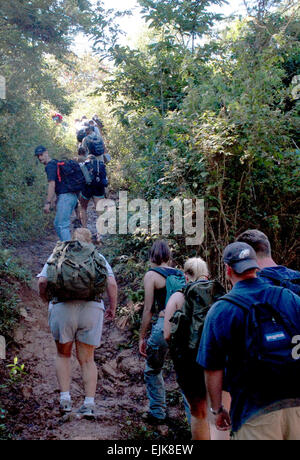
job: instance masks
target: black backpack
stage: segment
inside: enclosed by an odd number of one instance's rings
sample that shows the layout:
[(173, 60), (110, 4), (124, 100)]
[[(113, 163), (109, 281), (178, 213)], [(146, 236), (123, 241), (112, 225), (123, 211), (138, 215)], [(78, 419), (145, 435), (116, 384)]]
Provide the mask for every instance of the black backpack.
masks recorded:
[(85, 129), (80, 129), (77, 133), (77, 140), (80, 144), (86, 136), (86, 134)]
[(90, 138), (87, 142), (87, 146), (90, 154), (96, 156), (100, 156), (104, 154), (105, 152), (105, 145), (103, 139), (100, 137), (95, 136), (94, 138)]
[(77, 193), (83, 190), (85, 183), (85, 179), (80, 166), (76, 161), (67, 159), (65, 160), (56, 160), (57, 168), (57, 177), (59, 182), (63, 182), (67, 187), (69, 193)]
[(252, 304), (244, 297), (229, 293), (219, 299), (228, 301), (245, 310), (244, 349), (241, 344), (241, 352), (243, 357), (240, 369), (244, 387), (256, 400), (277, 399), (296, 398), (300, 397), (299, 379), (300, 375), (300, 356), (296, 356), (293, 350), (296, 344), (295, 339), (300, 334), (300, 314), (295, 319), (288, 305), (281, 304), (281, 298), (284, 288), (269, 286), (265, 291), (263, 301)]
[(101, 185), (104, 187), (108, 187), (108, 181), (107, 177), (105, 164), (97, 158), (93, 158), (95, 159), (90, 159), (86, 161), (81, 165), (81, 169), (85, 179), (87, 185)]

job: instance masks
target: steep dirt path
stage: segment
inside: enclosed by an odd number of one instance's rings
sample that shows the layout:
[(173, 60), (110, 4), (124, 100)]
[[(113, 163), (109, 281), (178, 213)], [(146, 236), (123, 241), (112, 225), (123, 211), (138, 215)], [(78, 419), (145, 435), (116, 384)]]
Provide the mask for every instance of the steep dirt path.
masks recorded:
[[(130, 343), (131, 333), (127, 330), (121, 329), (114, 323), (105, 322), (102, 343), (95, 354), (99, 377), (96, 399), (97, 421), (81, 420), (76, 417), (76, 409), (83, 403), (83, 388), (79, 366), (74, 356), (72, 358), (73, 374), (71, 389), (74, 411), (71, 415), (61, 417), (58, 408), (59, 391), (55, 374), (54, 363), (56, 351), (53, 339), (48, 327), (47, 306), (39, 298), (37, 292), (37, 280), (34, 278), (31, 288), (22, 286), (20, 290), (23, 314), (21, 322), (15, 332), (15, 348), (10, 351), (11, 357), (18, 356), (19, 362), (24, 364), (27, 373), (15, 390), (7, 392), (6, 397), (7, 412), (13, 417), (12, 427), (15, 439), (38, 440), (113, 440), (136, 439), (136, 440), (166, 438), (174, 439), (178, 436), (188, 439), (189, 435), (186, 429), (178, 429), (177, 423), (182, 425), (184, 417), (183, 408), (180, 402), (172, 368), (166, 372), (166, 378), (171, 417), (174, 416), (175, 424), (173, 429), (164, 427), (156, 431), (142, 422), (142, 415), (147, 409), (147, 402), (143, 380), (144, 360), (138, 355), (136, 343), (133, 347)], [(53, 233), (43, 241), (30, 242), (17, 249), (17, 255), (30, 270), (35, 277), (40, 271), (56, 243), (57, 236)], [(90, 218), (94, 221), (92, 213)]]

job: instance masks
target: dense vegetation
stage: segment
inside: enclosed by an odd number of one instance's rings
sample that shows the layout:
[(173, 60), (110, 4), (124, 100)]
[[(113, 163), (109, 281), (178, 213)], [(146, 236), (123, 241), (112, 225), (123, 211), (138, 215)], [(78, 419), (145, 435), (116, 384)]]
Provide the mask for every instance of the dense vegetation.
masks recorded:
[[(271, 239), (276, 260), (292, 267), (298, 266), (299, 233), (297, 209), (299, 205), (299, 93), (300, 57), (299, 52), (300, 20), (297, 2), (276, 0), (246, 1), (247, 16), (227, 19), (213, 12), (214, 6), (223, 4), (222, 0), (138, 0), (149, 28), (134, 47), (121, 46), (118, 40), (117, 12), (105, 11), (102, 4), (83, 0), (33, 0), (29, 2), (13, 0), (0, 3), (0, 74), (6, 78), (6, 99), (0, 100), (0, 246), (41, 237), (53, 222), (41, 212), (46, 186), (44, 171), (33, 157), (34, 147), (40, 143), (46, 144), (53, 156), (74, 155), (76, 151), (73, 121), (78, 117), (98, 113), (104, 119), (110, 152), (113, 158), (110, 168), (111, 187), (114, 191), (127, 190), (131, 198), (203, 198), (205, 202), (205, 238), (202, 245), (187, 247), (182, 236), (175, 239), (181, 259), (194, 252), (207, 258), (213, 274), (222, 277), (221, 249), (243, 229), (257, 227), (266, 232)], [(70, 48), (72, 38), (79, 31), (89, 34), (95, 52), (79, 58)], [(64, 125), (56, 125), (51, 118), (52, 111), (60, 111), (64, 116)], [(138, 248), (144, 239), (136, 242)]]

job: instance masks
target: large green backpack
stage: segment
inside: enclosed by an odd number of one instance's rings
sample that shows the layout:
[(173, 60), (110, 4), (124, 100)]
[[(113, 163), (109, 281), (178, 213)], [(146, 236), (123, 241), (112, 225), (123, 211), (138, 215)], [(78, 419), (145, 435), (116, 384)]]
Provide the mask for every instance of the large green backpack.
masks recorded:
[(187, 285), (184, 291), (185, 301), (182, 309), (176, 311), (170, 320), (171, 324), (171, 333), (169, 345), (172, 356), (176, 356), (186, 350), (197, 350), (199, 345), (204, 324), (207, 313), (212, 304), (225, 294), (225, 290), (217, 280), (198, 280)]
[(48, 298), (55, 302), (80, 299), (93, 300), (101, 298), (106, 288), (107, 272), (105, 261), (98, 252), (93, 244), (86, 243), (75, 240), (62, 242), (57, 243), (51, 256), (47, 263), (47, 290)]

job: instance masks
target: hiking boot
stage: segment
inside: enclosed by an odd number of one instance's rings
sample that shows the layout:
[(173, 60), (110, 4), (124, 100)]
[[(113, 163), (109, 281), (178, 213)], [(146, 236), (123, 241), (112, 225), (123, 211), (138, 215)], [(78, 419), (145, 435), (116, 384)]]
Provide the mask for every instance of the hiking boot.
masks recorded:
[(68, 413), (72, 411), (72, 404), (71, 400), (63, 399), (60, 401), (60, 405), (59, 408), (61, 413)]
[(90, 418), (94, 419), (95, 417), (95, 405), (93, 404), (83, 404), (78, 410), (77, 412), (78, 416), (81, 416), (85, 418)]
[(154, 426), (161, 425), (165, 425), (167, 422), (167, 417), (161, 418), (154, 416), (149, 412), (144, 414), (143, 413), (142, 419), (143, 417), (144, 422)]

